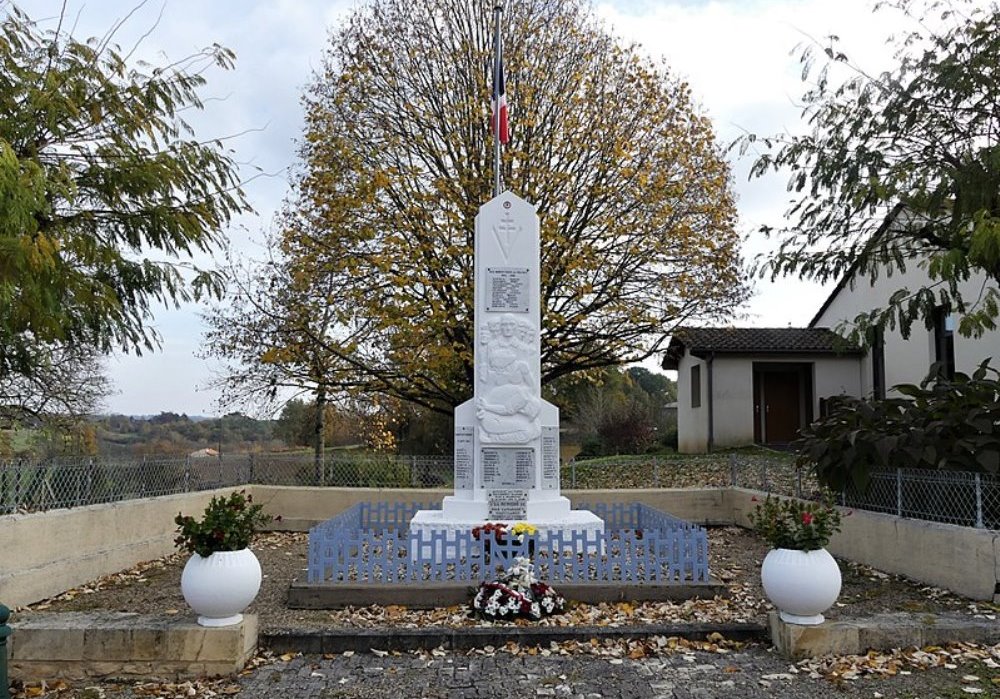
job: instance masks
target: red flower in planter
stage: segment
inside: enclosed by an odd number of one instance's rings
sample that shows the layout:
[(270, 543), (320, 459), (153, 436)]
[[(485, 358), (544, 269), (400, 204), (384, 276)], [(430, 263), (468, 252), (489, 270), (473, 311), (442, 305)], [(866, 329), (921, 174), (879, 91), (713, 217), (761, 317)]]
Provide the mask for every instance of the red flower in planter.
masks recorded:
[(750, 522), (756, 531), (774, 548), (808, 551), (817, 550), (825, 547), (833, 534), (840, 530), (841, 513), (834, 505), (831, 497), (816, 501), (805, 501), (792, 498), (768, 497), (764, 502), (758, 504), (749, 516)]

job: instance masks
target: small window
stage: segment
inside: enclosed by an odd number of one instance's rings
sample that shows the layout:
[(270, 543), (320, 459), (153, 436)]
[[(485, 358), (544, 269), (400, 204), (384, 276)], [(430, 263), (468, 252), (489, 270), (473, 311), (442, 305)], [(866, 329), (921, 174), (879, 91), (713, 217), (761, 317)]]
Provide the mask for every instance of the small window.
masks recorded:
[(950, 379), (954, 379), (955, 371), (954, 332), (954, 319), (945, 306), (940, 306), (934, 309), (934, 330), (935, 362), (941, 363), (944, 376)]
[(699, 364), (691, 367), (691, 408), (699, 408), (701, 405), (701, 368)]
[(885, 399), (886, 395), (885, 372), (885, 358), (884, 335), (882, 328), (875, 328), (873, 341), (871, 347), (873, 391), (873, 397), (880, 400)]

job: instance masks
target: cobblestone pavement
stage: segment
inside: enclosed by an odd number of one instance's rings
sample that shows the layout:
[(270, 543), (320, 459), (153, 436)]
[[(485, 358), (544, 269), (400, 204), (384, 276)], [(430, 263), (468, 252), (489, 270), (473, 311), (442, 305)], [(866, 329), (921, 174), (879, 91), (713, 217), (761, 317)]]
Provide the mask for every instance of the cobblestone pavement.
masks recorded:
[(513, 655), (501, 652), (492, 655), (443, 653), (437, 656), (408, 654), (382, 657), (375, 655), (301, 656), (263, 666), (239, 680), (241, 698), (343, 699), (372, 697), (458, 699), (561, 697), (580, 699), (732, 699), (778, 697), (817, 699), (827, 697), (867, 697), (871, 699), (927, 699), (976, 696), (1000, 698), (1000, 686), (993, 682), (990, 669), (966, 664), (950, 670), (938, 669), (913, 672), (885, 678), (870, 675), (840, 683), (810, 677), (764, 647), (753, 647), (723, 655), (696, 652), (641, 659), (608, 658), (583, 655)]

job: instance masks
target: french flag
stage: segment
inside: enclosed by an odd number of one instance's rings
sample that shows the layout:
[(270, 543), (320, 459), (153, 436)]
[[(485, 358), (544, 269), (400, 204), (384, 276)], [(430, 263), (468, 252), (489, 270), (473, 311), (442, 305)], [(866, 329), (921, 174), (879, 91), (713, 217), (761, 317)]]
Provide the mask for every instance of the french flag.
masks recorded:
[(506, 98), (503, 68), (502, 62), (500, 62), (494, 79), (492, 102), (492, 110), (491, 125), (494, 133), (502, 144), (507, 144), (509, 140), (508, 106)]

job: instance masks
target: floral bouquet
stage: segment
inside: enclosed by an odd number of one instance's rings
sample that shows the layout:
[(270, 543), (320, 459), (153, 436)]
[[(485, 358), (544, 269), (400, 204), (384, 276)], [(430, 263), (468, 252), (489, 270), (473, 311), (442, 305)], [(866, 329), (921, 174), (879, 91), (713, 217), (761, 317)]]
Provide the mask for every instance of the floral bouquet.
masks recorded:
[[(495, 539), (497, 543), (504, 543), (508, 534), (507, 525), (501, 522), (488, 522), (483, 525), (472, 528), (472, 535), (475, 540), (490, 540), (491, 536)], [(536, 534), (538, 530), (535, 526), (525, 522), (516, 522), (509, 532), (519, 543), (524, 536), (532, 536)]]
[(502, 545), (506, 543), (508, 535), (516, 546), (520, 546), (526, 537), (528, 538), (528, 547), (527, 552), (529, 556), (534, 555), (535, 541), (532, 537), (539, 531), (535, 526), (525, 522), (517, 522), (508, 530), (506, 524), (501, 522), (489, 522), (480, 526), (474, 527), (471, 532), (475, 540), (483, 542), (483, 550), (488, 556), (491, 552), (491, 546), (492, 542)]
[(490, 620), (506, 620), (518, 618), (526, 618), (538, 621), (541, 617), (564, 612), (566, 604), (566, 600), (550, 586), (537, 580), (531, 560), (526, 557), (519, 557), (511, 567), (502, 574), (499, 580), (481, 584), (472, 601), (472, 609), (474, 614)]
[(487, 542), (493, 539), (500, 544), (505, 542), (507, 533), (506, 524), (498, 522), (499, 523), (488, 522), (481, 526), (473, 527), (472, 532), (473, 538), (478, 541), (481, 540)]
[(535, 526), (525, 522), (517, 522), (512, 527), (511, 532), (515, 538), (519, 540), (524, 536), (532, 536), (536, 534), (538, 530)]

